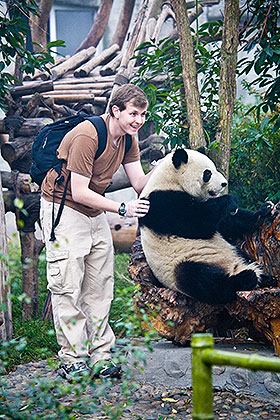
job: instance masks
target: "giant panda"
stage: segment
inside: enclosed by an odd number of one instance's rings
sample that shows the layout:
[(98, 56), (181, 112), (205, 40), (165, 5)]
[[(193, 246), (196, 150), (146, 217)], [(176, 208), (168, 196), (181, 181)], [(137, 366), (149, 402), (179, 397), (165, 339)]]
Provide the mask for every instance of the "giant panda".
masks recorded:
[(228, 183), (222, 174), (218, 172), (213, 162), (204, 154), (198, 151), (180, 148), (170, 153), (162, 159), (153, 171), (140, 196), (150, 201), (150, 208), (147, 214), (139, 219), (141, 238), (144, 253), (148, 264), (157, 280), (164, 286), (180, 292), (203, 302), (211, 304), (226, 304), (236, 299), (236, 291), (243, 290), (250, 290), (261, 285), (265, 278), (261, 268), (257, 263), (251, 261), (234, 245), (235, 241), (246, 233), (251, 232), (255, 230), (261, 218), (271, 211), (272, 203), (266, 203), (256, 212), (239, 208), (236, 199), (233, 195), (223, 194)]

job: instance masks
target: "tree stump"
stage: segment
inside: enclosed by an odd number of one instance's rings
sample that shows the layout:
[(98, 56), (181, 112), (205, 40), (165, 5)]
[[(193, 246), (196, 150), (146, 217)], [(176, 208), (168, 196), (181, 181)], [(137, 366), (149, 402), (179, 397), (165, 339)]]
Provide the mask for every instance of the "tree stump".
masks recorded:
[(228, 324), (247, 328), (252, 337), (265, 342), (269, 341), (273, 344), (276, 354), (280, 356), (280, 217), (276, 205), (273, 214), (265, 219), (256, 233), (247, 236), (237, 245), (253, 259), (263, 266), (265, 272), (274, 276), (277, 280), (277, 287), (237, 292), (237, 299), (229, 305), (209, 305), (167, 288), (162, 287), (153, 274), (146, 261), (141, 242), (140, 236), (137, 237), (132, 248), (128, 270), (130, 277), (140, 288), (140, 293), (135, 293), (135, 304), (137, 309), (144, 309), (150, 316), (151, 323), (161, 336), (179, 345), (188, 345), (193, 333), (204, 332), (210, 328), (214, 328), (218, 331), (224, 330)]

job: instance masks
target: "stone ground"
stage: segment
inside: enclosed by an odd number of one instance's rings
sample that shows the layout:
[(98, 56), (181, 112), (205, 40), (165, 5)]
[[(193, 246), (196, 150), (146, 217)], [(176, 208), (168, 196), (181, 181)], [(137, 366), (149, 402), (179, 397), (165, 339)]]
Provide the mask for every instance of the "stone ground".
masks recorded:
[[(192, 396), (191, 391), (185, 388), (167, 387), (161, 384), (145, 383), (137, 382), (137, 389), (133, 391), (130, 398), (131, 404), (127, 403), (122, 389), (126, 384), (125, 378), (110, 384), (109, 388), (102, 391), (102, 384), (100, 380), (96, 381), (94, 387), (88, 387), (83, 393), (91, 402), (95, 399), (97, 410), (94, 414), (77, 414), (76, 419), (105, 420), (111, 418), (101, 409), (107, 406), (123, 405), (123, 412), (120, 419), (163, 420), (185, 420), (192, 419)], [(215, 419), (240, 420), (267, 419), (271, 420), (280, 418), (280, 402), (275, 400), (265, 401), (258, 400), (250, 396), (242, 396), (230, 391), (214, 391), (214, 405)], [(23, 408), (26, 400), (28, 382), (33, 381), (36, 376), (52, 381), (56, 381), (56, 372), (49, 367), (46, 361), (40, 361), (19, 366), (15, 371), (1, 377), (7, 382), (3, 390), (14, 398), (18, 405)], [(75, 385), (69, 385), (71, 393), (63, 399), (64, 404), (73, 405), (75, 400)], [(34, 385), (33, 392), (40, 398), (41, 390)], [(19, 418), (17, 417), (4, 417), (0, 418)], [(45, 417), (42, 412), (41, 419)], [(60, 417), (53, 415), (54, 419)]]

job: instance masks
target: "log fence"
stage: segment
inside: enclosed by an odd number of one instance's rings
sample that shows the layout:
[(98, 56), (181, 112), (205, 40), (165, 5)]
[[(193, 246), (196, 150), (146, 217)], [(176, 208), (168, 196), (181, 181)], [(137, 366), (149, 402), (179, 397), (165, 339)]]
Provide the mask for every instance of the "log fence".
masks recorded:
[(192, 353), (192, 378), (193, 400), (193, 407), (192, 420), (214, 420), (213, 403), (212, 365), (227, 366), (233, 366), (251, 370), (280, 372), (280, 360), (276, 358), (267, 357), (254, 354), (245, 354), (237, 352), (223, 351), (214, 349), (214, 341), (211, 334), (194, 334), (191, 341)]

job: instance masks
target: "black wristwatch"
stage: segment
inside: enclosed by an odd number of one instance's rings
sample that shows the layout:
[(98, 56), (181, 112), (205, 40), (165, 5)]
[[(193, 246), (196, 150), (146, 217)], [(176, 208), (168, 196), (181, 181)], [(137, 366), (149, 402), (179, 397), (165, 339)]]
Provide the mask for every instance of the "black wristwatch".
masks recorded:
[(126, 204), (125, 203), (121, 203), (121, 204), (118, 210), (118, 214), (123, 217), (125, 217), (127, 212)]

